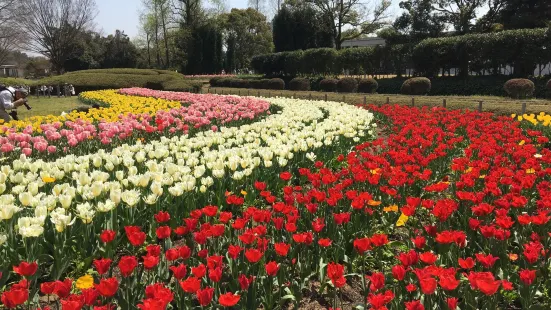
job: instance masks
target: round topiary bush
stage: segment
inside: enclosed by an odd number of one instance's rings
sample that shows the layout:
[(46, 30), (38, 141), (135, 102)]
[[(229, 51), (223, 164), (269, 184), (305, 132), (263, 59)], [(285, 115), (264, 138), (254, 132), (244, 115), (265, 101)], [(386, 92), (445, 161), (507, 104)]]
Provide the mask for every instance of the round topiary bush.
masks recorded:
[(365, 93), (375, 93), (378, 87), (378, 84), (376, 80), (372, 78), (369, 78), (365, 79), (360, 79), (358, 82), (358, 92)]
[(547, 89), (551, 91), (551, 78), (547, 83), (546, 88), (547, 86)]
[(268, 79), (264, 80), (264, 89), (280, 90), (284, 90), (285, 88), (285, 83), (282, 79), (278, 78), (271, 78), (273, 79)]
[(431, 89), (431, 82), (428, 78), (424, 77), (414, 77), (416, 78), (411, 78), (405, 81), (402, 85), (401, 90), (400, 89), (401, 94), (410, 95), (425, 95), (429, 93)]
[(338, 79), (324, 79), (320, 81), (319, 86), (320, 90), (326, 92), (336, 92), (337, 90)]
[(309, 91), (310, 89), (310, 80), (303, 78), (295, 78), (291, 80), (288, 85), (289, 90), (300, 91)]
[(358, 81), (354, 78), (344, 78), (339, 80), (337, 84), (337, 88), (338, 92), (345, 93), (349, 93), (356, 92), (358, 88)]
[(530, 98), (534, 93), (535, 89), (535, 85), (531, 80), (527, 79), (512, 79), (507, 81), (504, 85), (504, 89), (507, 94), (513, 98), (517, 99), (521, 99)]

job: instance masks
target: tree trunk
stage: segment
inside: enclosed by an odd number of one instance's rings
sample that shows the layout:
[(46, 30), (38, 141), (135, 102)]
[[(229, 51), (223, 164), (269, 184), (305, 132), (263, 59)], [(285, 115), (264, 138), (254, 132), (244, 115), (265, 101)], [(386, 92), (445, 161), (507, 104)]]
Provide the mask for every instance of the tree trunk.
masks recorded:
[(156, 50), (157, 66), (160, 67), (161, 65), (161, 61), (159, 43), (158, 33), (159, 25), (158, 18), (158, 14), (157, 1), (159, 0), (154, 0), (154, 4), (155, 22), (155, 42)]
[(170, 67), (170, 55), (168, 43), (167, 29), (166, 26), (165, 13), (163, 7), (161, 7), (161, 19), (163, 30), (164, 43), (165, 47), (166, 59), (166, 66), (167, 68)]
[(151, 68), (151, 59), (150, 44), (151, 38), (150, 38), (148, 33), (146, 33), (147, 49), (148, 64), (148, 68)]

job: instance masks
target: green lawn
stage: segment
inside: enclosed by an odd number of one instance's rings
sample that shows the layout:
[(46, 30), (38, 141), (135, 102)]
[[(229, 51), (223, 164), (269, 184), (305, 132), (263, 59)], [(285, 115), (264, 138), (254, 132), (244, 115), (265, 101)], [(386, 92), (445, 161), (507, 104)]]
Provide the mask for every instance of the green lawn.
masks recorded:
[[(483, 102), (481, 111), (493, 112), (497, 114), (507, 115), (520, 113), (522, 108), (522, 102), (526, 102), (526, 113), (533, 113), (545, 112), (551, 115), (551, 100), (540, 99), (518, 100), (503, 97), (491, 96), (414, 96), (414, 102), (415, 106), (443, 106), (444, 98), (446, 101), (446, 107), (452, 109), (469, 109), (474, 110), (478, 109), (480, 100)], [(327, 100), (358, 104), (364, 103), (364, 99), (369, 104), (385, 104), (388, 100), (391, 104), (412, 105), (412, 96), (399, 95), (393, 94), (362, 94), (352, 93), (348, 94), (336, 93), (329, 93), (313, 91), (283, 91), (246, 89), (205, 87), (203, 90), (204, 94), (208, 92), (222, 94), (245, 95), (269, 97), (279, 96), (301, 98), (306, 99), (310, 98), (318, 100), (324, 100), (327, 95)]]
[(46, 115), (60, 115), (63, 111), (67, 111), (75, 108), (84, 104), (79, 101), (77, 96), (69, 97), (66, 98), (62, 97), (60, 98), (52, 96), (51, 98), (43, 97), (38, 98), (35, 96), (29, 96), (29, 104), (32, 108), (32, 110), (27, 110), (24, 106), (17, 109), (18, 114), (20, 119), (22, 119), (33, 116)]

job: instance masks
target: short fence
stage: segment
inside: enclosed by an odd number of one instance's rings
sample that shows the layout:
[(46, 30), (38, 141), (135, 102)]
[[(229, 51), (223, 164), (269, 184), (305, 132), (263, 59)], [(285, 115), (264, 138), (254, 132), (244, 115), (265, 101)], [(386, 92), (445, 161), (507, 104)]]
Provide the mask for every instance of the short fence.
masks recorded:
[[(207, 93), (210, 93), (224, 95), (253, 96), (262, 97), (260, 96), (271, 97), (298, 98), (299, 92), (294, 92), (289, 95), (289, 92), (278, 91), (262, 90), (262, 96), (260, 90), (242, 89), (237, 89), (233, 90), (212, 88), (207, 88)], [(329, 101), (327, 92), (319, 96), (313, 95), (310, 93), (306, 96), (302, 96), (304, 99)], [(484, 100), (472, 100), (472, 108), (477, 110), (479, 112), (483, 112), (485, 104)], [(413, 107), (428, 105), (418, 101), (421, 99), (418, 97), (412, 96), (409, 105)], [(522, 115), (526, 113), (528, 105), (526, 101), (522, 101), (518, 112)], [(444, 108), (448, 108), (448, 98), (441, 98), (441, 106)], [(378, 103), (379, 105), (384, 104), (391, 104), (391, 97), (386, 95), (386, 101), (382, 103)], [(363, 98), (363, 104), (368, 104), (369, 95), (364, 95)], [(347, 95), (342, 94), (342, 102), (346, 102)], [(349, 97), (362, 97), (361, 95), (349, 95)], [(427, 106), (436, 106), (434, 103)], [(404, 97), (404, 94), (399, 96)]]

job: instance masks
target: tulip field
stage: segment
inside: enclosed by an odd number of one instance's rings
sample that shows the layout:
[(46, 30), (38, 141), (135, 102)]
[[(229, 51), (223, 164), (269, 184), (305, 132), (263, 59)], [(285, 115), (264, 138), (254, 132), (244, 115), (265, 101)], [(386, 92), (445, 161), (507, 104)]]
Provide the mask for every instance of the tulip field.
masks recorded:
[(508, 117), (470, 111), (391, 105), (354, 106), (342, 103), (281, 98), (261, 98), (180, 93), (135, 88), (81, 93), (81, 101), (100, 104), (101, 108), (82, 113), (40, 117), (0, 125), (0, 309), (444, 309), (549, 309), (551, 305), (551, 159), (546, 116)]

